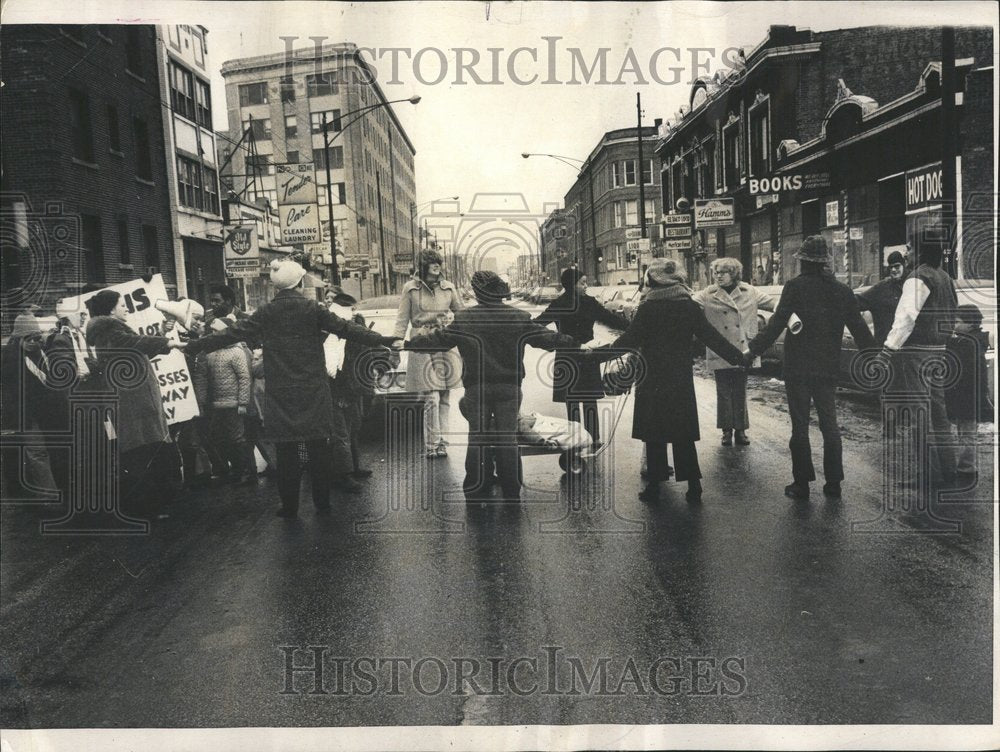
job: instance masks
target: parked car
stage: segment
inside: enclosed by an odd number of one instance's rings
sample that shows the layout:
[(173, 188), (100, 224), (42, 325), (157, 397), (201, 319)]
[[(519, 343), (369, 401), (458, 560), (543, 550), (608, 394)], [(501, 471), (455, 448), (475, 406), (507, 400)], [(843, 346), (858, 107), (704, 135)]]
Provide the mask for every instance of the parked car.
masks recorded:
[(622, 313), (624, 305), (627, 301), (631, 301), (634, 297), (637, 302), (639, 289), (638, 285), (617, 285), (612, 287), (606, 288), (606, 294), (600, 301), (604, 307), (613, 312)]
[(640, 290), (637, 285), (631, 293), (624, 294), (620, 300), (620, 305), (619, 312), (631, 321), (634, 317), (642, 297)]
[(528, 302), (537, 305), (548, 305), (562, 294), (562, 288), (555, 286), (545, 286), (536, 289), (528, 299)]
[[(984, 317), (983, 327), (989, 334), (989, 348), (986, 355), (989, 386), (991, 395), (995, 384), (995, 355), (997, 322), (995, 314), (996, 284), (993, 280), (957, 280), (956, 289), (959, 304), (973, 304), (979, 307)], [(858, 349), (853, 337), (845, 327), (843, 337), (838, 378), (841, 386), (857, 388), (851, 373), (851, 363)], [(760, 307), (768, 309), (757, 313), (761, 327), (769, 321), (780, 297), (782, 285), (758, 287), (772, 298), (769, 303)], [(781, 363), (783, 359), (783, 343), (788, 330), (784, 330), (770, 348), (761, 355), (764, 362)], [(864, 311), (862, 316), (869, 328), (874, 330), (870, 312)], [(854, 293), (864, 292), (868, 286), (855, 288)]]
[[(369, 298), (361, 301), (355, 307), (355, 311), (364, 317), (368, 325), (380, 334), (388, 336), (394, 332), (400, 299), (399, 294)], [(375, 359), (373, 366), (375, 381), (375, 398), (382, 398), (390, 394), (406, 394), (406, 366), (408, 353), (403, 351), (398, 354), (399, 362), (394, 365), (394, 359), (387, 352), (385, 357)]]

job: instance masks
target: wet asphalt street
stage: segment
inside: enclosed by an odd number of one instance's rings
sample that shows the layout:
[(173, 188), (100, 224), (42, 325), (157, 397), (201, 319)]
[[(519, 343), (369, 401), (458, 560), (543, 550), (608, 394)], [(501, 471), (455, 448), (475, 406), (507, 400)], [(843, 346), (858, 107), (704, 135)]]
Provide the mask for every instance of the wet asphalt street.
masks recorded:
[[(41, 536), (38, 521), (59, 516), (53, 505), (2, 505), (1, 713), (3, 727), (140, 727), (656, 723), (988, 723), (991, 719), (993, 507), (987, 490), (935, 505), (938, 515), (961, 523), (960, 533), (928, 534), (921, 513), (884, 515), (878, 434), (871, 406), (854, 397), (844, 399), (846, 479), (842, 501), (824, 501), (816, 483), (811, 502), (795, 503), (781, 495), (789, 474), (787, 419), (774, 386), (751, 393), (751, 446), (722, 448), (714, 428), (714, 387), (710, 379), (698, 378), (705, 497), (699, 506), (684, 502), (684, 484), (666, 484), (657, 503), (639, 502), (641, 446), (631, 439), (631, 401), (608, 451), (581, 476), (564, 476), (554, 455), (524, 458), (526, 487), (521, 505), (467, 505), (453, 496), (461, 482), (464, 426), (453, 394), (453, 447), (447, 460), (431, 460), (376, 442), (366, 445), (366, 462), (376, 471), (363, 494), (337, 496), (332, 516), (316, 517), (306, 495), (297, 521), (278, 520), (275, 484), (210, 490), (179, 501), (147, 537)], [(562, 415), (537, 381), (526, 392), (524, 410)], [(529, 383), (550, 358), (529, 349)], [(323, 655), (323, 675), (286, 668), (311, 664)], [(385, 461), (398, 450), (411, 455), (402, 463)], [(614, 402), (609, 400), (604, 432), (614, 420)], [(814, 455), (819, 458), (820, 436), (814, 427)], [(989, 471), (979, 488), (993, 488)]]

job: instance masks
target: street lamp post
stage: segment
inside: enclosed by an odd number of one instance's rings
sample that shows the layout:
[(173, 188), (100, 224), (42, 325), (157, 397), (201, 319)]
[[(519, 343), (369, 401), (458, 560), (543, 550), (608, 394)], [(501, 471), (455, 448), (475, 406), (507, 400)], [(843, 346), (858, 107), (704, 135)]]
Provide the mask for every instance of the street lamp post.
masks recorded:
[[(588, 181), (589, 200), (591, 213), (590, 220), (593, 249), (594, 283), (600, 284), (600, 255), (598, 251), (596, 233), (596, 216), (593, 183), (593, 166), (590, 160), (581, 160), (567, 156), (545, 153), (532, 153), (522, 152), (521, 156), (525, 159), (534, 156), (541, 156), (555, 159), (565, 164), (580, 173), (586, 170)], [(583, 241), (583, 223), (582, 206), (580, 206), (579, 217), (579, 227), (581, 242), (581, 254), (584, 250)]]
[(331, 274), (331, 282), (339, 285), (341, 281), (337, 259), (336, 236), (333, 214), (331, 170), (329, 150), (333, 142), (351, 125), (372, 110), (390, 105), (395, 103), (408, 102), (414, 105), (418, 104), (421, 100), (420, 96), (415, 95), (410, 97), (381, 102), (351, 111), (341, 116), (340, 121), (354, 115), (358, 116), (345, 125), (330, 139), (329, 134), (329, 127), (332, 123), (327, 121), (326, 113), (323, 114), (322, 127), (324, 142), (324, 159), (326, 171), (326, 188), (328, 208), (328, 220), (330, 228)]

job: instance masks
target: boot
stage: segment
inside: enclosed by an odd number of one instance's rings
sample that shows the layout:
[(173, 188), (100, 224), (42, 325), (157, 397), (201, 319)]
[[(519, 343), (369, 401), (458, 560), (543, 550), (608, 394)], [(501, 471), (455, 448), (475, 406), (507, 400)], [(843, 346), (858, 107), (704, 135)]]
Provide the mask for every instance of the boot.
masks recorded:
[(693, 479), (688, 481), (688, 489), (685, 495), (686, 500), (690, 503), (697, 503), (701, 501), (702, 497), (702, 485), (700, 479)]
[(737, 430), (735, 433), (735, 441), (737, 445), (743, 445), (741, 446), (749, 445), (750, 441), (746, 434), (746, 430)]
[(722, 433), (722, 438), (721, 445), (727, 447), (732, 445), (733, 429), (724, 429)]

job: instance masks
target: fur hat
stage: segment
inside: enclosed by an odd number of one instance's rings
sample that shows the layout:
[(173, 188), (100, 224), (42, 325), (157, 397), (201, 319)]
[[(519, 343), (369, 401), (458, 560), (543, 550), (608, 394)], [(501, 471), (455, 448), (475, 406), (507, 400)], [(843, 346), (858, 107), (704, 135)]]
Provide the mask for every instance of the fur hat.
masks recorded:
[(306, 271), (301, 265), (294, 261), (287, 259), (277, 259), (271, 262), (270, 269), (270, 278), (273, 285), (279, 290), (291, 289), (297, 286), (305, 275)]
[(832, 256), (826, 242), (822, 236), (814, 235), (806, 238), (803, 242), (798, 252), (794, 253), (794, 257), (799, 260), (820, 263), (828, 263), (832, 260)]

